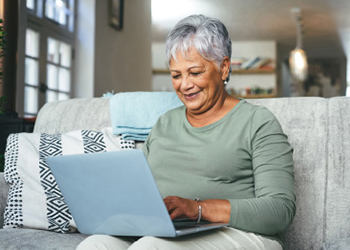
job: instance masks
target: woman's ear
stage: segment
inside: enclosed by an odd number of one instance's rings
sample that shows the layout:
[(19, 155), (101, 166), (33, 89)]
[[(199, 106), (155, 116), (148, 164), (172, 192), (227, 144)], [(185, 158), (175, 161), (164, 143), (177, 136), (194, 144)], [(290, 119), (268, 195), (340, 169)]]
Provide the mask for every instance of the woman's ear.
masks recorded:
[(221, 69), (222, 79), (224, 82), (227, 78), (229, 74), (230, 69), (230, 65), (231, 63), (229, 57), (224, 57), (224, 58), (221, 64)]

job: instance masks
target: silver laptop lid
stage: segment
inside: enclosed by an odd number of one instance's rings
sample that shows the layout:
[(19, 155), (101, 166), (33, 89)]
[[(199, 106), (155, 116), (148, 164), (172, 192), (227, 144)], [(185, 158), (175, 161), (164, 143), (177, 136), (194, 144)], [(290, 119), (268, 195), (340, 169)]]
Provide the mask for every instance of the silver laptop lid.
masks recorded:
[(49, 165), (80, 232), (84, 234), (102, 234), (126, 236), (146, 236), (175, 237), (175, 230), (164, 203), (159, 192), (146, 159), (142, 151), (138, 150), (122, 150), (124, 151), (107, 152), (91, 154), (73, 155), (49, 157), (47, 161)]

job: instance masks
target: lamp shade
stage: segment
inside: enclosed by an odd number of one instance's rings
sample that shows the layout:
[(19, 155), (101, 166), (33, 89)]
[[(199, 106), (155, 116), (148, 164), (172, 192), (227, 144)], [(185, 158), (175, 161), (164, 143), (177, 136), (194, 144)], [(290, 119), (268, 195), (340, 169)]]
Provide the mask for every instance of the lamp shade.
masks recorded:
[(308, 68), (307, 57), (305, 51), (297, 48), (291, 51), (290, 50), (289, 62), (291, 75), (298, 81), (302, 81), (306, 80), (308, 72)]

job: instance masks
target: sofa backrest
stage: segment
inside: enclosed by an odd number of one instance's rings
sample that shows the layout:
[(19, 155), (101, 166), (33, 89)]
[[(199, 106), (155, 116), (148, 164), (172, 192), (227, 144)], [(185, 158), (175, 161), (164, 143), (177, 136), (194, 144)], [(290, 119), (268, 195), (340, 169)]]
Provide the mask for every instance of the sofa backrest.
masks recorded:
[(325, 224), (326, 228), (325, 235), (325, 240), (330, 241), (340, 238), (350, 238), (350, 97), (339, 97), (329, 99), (328, 106), (328, 134), (327, 136), (329, 141), (327, 149), (327, 187), (325, 196), (326, 202), (325, 206), (326, 213), (325, 215), (326, 219)]
[[(337, 238), (350, 237), (350, 170), (348, 166), (350, 162), (350, 98), (340, 97), (329, 99), (314, 97), (296, 97), (292, 98), (257, 99), (246, 101), (267, 107), (277, 118), (280, 122), (284, 131), (288, 136), (291, 144), (294, 149), (295, 173), (295, 185), (297, 200), (297, 210), (295, 218), (291, 226), (284, 235), (285, 249), (292, 250), (321, 249), (323, 242)], [(33, 132), (60, 133), (78, 129), (100, 129), (111, 125), (108, 99), (93, 98), (89, 99), (76, 99), (54, 103), (48, 103), (40, 110)]]
[(34, 128), (34, 132), (53, 134), (58, 133), (63, 133), (75, 130), (86, 129), (98, 130), (102, 128), (111, 126), (109, 103), (109, 98), (86, 98), (84, 99), (71, 99), (63, 101), (53, 102), (46, 103), (40, 110), (37, 117)]
[(289, 141), (294, 150), (295, 188), (297, 199), (296, 205), (297, 209), (293, 223), (284, 235), (284, 241), (288, 249), (320, 249), (323, 241), (324, 233), (325, 209), (325, 197), (327, 169), (326, 165), (327, 145), (327, 100), (322, 98), (279, 98), (277, 99), (270, 99), (252, 100), (251, 102), (255, 104), (264, 106), (274, 113), (276, 117), (280, 122), (285, 133), (288, 135)]
[(293, 98), (259, 99), (250, 101), (256, 104), (265, 106), (271, 110), (280, 122), (294, 150), (295, 174), (295, 180), (297, 200), (297, 212), (293, 223), (285, 235), (284, 240), (286, 244), (286, 249), (320, 249), (323, 243), (337, 239), (350, 237), (350, 97), (337, 97), (329, 99), (309, 97)]

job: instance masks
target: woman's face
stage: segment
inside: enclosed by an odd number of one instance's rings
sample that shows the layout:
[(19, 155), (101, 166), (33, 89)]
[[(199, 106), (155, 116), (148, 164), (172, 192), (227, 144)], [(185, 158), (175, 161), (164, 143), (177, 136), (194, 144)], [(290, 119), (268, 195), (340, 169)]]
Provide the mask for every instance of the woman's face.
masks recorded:
[(221, 71), (216, 62), (208, 61), (201, 56), (195, 48), (191, 48), (186, 56), (183, 56), (181, 52), (177, 52), (177, 61), (171, 58), (170, 65), (170, 69), (172, 78), (173, 86), (178, 96), (187, 108), (187, 111), (193, 114), (201, 114), (212, 108), (218, 101), (220, 97), (225, 97), (225, 93), (226, 93), (223, 81), (227, 78), (229, 70), (229, 60), (226, 56), (221, 65)]

